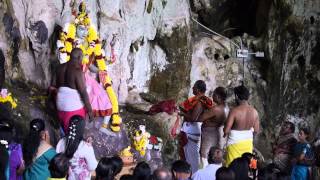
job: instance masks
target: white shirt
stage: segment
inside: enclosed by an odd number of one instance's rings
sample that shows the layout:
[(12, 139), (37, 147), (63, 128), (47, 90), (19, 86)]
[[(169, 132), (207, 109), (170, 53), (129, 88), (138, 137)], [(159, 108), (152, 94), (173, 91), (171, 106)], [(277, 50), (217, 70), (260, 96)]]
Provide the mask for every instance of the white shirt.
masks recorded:
[[(95, 170), (97, 166), (98, 163), (95, 157), (94, 150), (91, 144), (88, 143), (84, 141), (81, 141), (75, 153), (74, 154), (72, 159), (70, 159), (70, 164), (68, 180), (74, 180), (81, 179), (90, 180), (91, 176), (90, 172)], [(65, 150), (65, 138), (64, 138), (59, 141), (57, 145), (56, 150), (57, 153), (64, 152)]]
[(193, 180), (215, 180), (216, 178), (216, 172), (221, 166), (222, 168), (222, 164), (210, 164), (208, 165), (203, 169), (198, 170), (192, 177)]

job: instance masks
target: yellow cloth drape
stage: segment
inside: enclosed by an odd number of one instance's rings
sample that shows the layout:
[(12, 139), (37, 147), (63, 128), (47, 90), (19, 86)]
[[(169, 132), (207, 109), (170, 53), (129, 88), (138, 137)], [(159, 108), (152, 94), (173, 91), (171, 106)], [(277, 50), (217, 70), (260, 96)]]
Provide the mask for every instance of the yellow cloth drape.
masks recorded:
[(252, 139), (248, 139), (246, 140), (241, 140), (238, 142), (234, 144), (228, 145), (226, 149), (226, 166), (228, 167), (234, 159), (238, 158), (242, 156), (242, 154), (247, 152), (252, 153), (253, 149), (253, 141)]

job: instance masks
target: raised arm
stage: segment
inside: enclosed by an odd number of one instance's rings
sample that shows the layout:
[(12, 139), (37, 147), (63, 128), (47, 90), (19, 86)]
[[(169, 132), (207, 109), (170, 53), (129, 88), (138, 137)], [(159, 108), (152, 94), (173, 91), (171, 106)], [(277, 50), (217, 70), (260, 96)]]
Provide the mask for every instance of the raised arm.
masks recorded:
[(234, 110), (230, 110), (232, 111), (230, 112), (226, 121), (226, 123), (223, 130), (224, 132), (223, 138), (224, 137), (225, 137), (229, 134), (234, 122), (235, 117), (235, 113)]
[(92, 116), (92, 108), (90, 103), (89, 102), (88, 93), (87, 95), (86, 87), (84, 83), (84, 75), (81, 71), (77, 71), (76, 80), (76, 85), (77, 89), (79, 92), (83, 102), (84, 102), (86, 109), (88, 112), (89, 117), (91, 120)]

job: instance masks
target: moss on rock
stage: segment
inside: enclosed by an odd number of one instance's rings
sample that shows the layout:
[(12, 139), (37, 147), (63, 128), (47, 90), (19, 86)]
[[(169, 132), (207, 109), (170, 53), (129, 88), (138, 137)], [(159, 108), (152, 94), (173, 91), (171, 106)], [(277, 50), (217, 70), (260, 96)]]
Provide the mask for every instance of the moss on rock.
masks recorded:
[(187, 27), (177, 27), (173, 29), (173, 33), (169, 36), (160, 36), (158, 32), (155, 42), (166, 52), (168, 64), (165, 70), (161, 71), (155, 71), (150, 81), (150, 91), (158, 95), (164, 99), (173, 98), (178, 99), (175, 97), (182, 98), (179, 96), (186, 96), (187, 94), (185, 87), (189, 87), (189, 77), (191, 65), (191, 53), (190, 32)]

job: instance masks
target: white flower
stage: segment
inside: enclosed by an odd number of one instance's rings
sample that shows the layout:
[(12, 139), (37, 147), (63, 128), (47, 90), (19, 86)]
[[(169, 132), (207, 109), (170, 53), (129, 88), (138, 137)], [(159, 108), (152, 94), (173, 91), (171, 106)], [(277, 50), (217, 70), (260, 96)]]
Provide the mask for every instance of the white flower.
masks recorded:
[(0, 144), (5, 145), (6, 148), (8, 148), (8, 141), (6, 140), (0, 140)]

